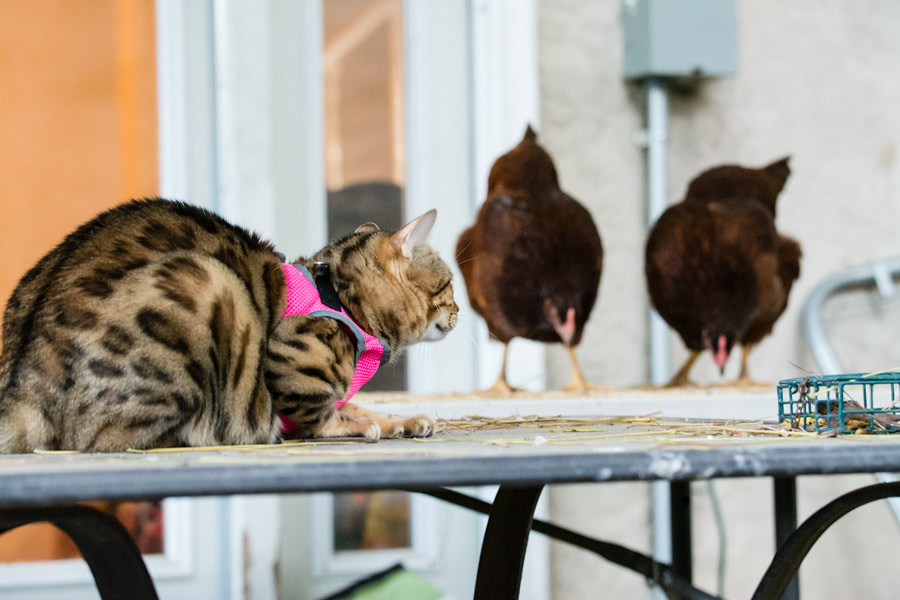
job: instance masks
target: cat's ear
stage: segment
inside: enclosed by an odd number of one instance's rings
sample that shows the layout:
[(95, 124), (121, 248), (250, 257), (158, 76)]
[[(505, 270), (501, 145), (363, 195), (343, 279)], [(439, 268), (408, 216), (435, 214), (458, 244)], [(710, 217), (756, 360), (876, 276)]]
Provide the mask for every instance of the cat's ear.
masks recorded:
[(435, 221), (437, 213), (436, 209), (432, 209), (404, 226), (391, 236), (392, 243), (397, 252), (409, 260), (413, 255), (413, 249), (418, 245), (424, 243)]
[(357, 227), (354, 233), (372, 233), (380, 231), (379, 227), (376, 223), (372, 222), (367, 222)]

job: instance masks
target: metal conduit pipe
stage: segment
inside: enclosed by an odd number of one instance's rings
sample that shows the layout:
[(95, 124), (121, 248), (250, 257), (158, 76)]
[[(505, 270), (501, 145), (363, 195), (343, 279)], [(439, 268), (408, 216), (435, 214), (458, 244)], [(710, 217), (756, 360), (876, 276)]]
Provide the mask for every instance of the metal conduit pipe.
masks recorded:
[[(668, 206), (668, 160), (667, 153), (668, 131), (668, 111), (666, 81), (660, 78), (648, 78), (645, 83), (647, 98), (647, 126), (645, 132), (645, 141), (647, 153), (646, 175), (647, 197), (647, 221), (648, 231)], [(666, 382), (670, 374), (669, 339), (668, 326), (651, 307), (650, 312), (650, 379), (652, 384), (660, 385)]]
[[(646, 149), (647, 227), (648, 232), (655, 222), (668, 206), (668, 160), (667, 153), (668, 131), (668, 99), (665, 79), (649, 77), (645, 82), (646, 100), (646, 128), (642, 133), (642, 142)], [(653, 558), (659, 562), (672, 563), (671, 506), (671, 492), (669, 482), (657, 481), (651, 484)], [(669, 376), (669, 358), (668, 327), (660, 316), (650, 307), (649, 312), (649, 342), (650, 382), (656, 386), (666, 382)], [(667, 596), (660, 588), (655, 588), (653, 596), (658, 600)]]
[[(824, 304), (831, 297), (841, 292), (857, 289), (866, 289), (874, 285), (883, 300), (888, 300), (897, 293), (893, 278), (900, 276), (900, 256), (873, 261), (838, 273), (828, 278), (818, 285), (811, 293), (805, 304), (803, 319), (804, 332), (811, 351), (824, 374), (842, 373), (843, 369), (825, 333), (822, 316)], [(892, 497), (888, 500), (896, 521), (900, 526), (900, 499)], [(882, 483), (898, 482), (897, 475), (890, 473), (875, 473), (875, 479)]]

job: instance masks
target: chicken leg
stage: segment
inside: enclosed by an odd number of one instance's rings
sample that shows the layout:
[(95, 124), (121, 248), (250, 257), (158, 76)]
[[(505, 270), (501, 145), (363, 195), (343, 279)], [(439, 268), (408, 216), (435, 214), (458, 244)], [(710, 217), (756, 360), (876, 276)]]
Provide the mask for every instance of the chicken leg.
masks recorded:
[(667, 383), (662, 387), (669, 388), (695, 386), (696, 384), (691, 381), (689, 377), (689, 373), (692, 367), (701, 353), (700, 351), (691, 350), (689, 356), (681, 368), (668, 383)]
[(748, 357), (753, 345), (744, 344), (742, 348), (741, 367), (738, 379), (734, 381), (731, 385), (737, 386), (754, 387), (761, 387), (759, 386), (772, 387), (771, 383), (756, 381), (750, 378), (748, 372)]
[(501, 370), (497, 380), (492, 386), (480, 393), (491, 395), (509, 394), (514, 392), (521, 391), (520, 389), (511, 387), (507, 381), (506, 374), (506, 370), (507, 358), (509, 346), (509, 342), (505, 342), (501, 366)]
[(561, 391), (578, 391), (582, 392), (589, 391), (607, 391), (612, 388), (599, 386), (588, 383), (581, 370), (574, 348), (570, 346), (566, 346), (570, 359), (572, 367), (572, 378), (569, 384), (561, 389)]
[(756, 381), (750, 378), (748, 372), (748, 358), (752, 345), (745, 344), (742, 346), (741, 367), (738, 378), (734, 381), (717, 383), (710, 384), (709, 387), (716, 388), (751, 387), (772, 387), (773, 384), (765, 382)]

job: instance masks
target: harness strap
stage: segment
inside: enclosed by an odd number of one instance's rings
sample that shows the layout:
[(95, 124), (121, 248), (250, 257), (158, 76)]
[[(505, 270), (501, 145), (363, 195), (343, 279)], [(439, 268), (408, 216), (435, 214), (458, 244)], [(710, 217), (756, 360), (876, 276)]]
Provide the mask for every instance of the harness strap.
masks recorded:
[[(336, 409), (340, 409), (377, 371), (380, 366), (389, 360), (391, 351), (389, 344), (385, 341), (367, 333), (355, 323), (339, 301), (330, 280), (323, 277), (314, 278), (307, 268), (301, 265), (282, 263), (287, 286), (287, 303), (282, 318), (294, 315), (305, 314), (315, 317), (325, 317), (337, 320), (354, 339), (356, 347), (354, 373), (346, 395), (336, 403)], [(297, 429), (296, 425), (282, 414), (282, 433), (292, 432)], [(322, 272), (328, 272), (320, 268), (317, 277)], [(286, 429), (288, 422), (293, 429)], [(321, 279), (318, 287), (316, 279)], [(323, 297), (329, 302), (324, 302)]]

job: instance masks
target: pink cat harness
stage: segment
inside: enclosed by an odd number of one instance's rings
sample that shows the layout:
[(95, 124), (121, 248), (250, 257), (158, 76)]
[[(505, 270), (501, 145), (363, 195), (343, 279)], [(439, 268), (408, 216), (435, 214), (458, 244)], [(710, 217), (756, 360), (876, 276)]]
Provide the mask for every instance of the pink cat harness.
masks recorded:
[[(377, 371), (380, 366), (389, 360), (391, 350), (387, 342), (367, 333), (354, 322), (338, 299), (327, 272), (327, 265), (321, 265), (315, 279), (306, 267), (285, 263), (282, 264), (286, 282), (287, 305), (281, 318), (303, 314), (312, 316), (333, 318), (341, 323), (356, 341), (356, 360), (354, 373), (345, 397), (336, 403), (336, 409), (340, 409)], [(296, 431), (298, 426), (281, 413), (282, 434)]]

